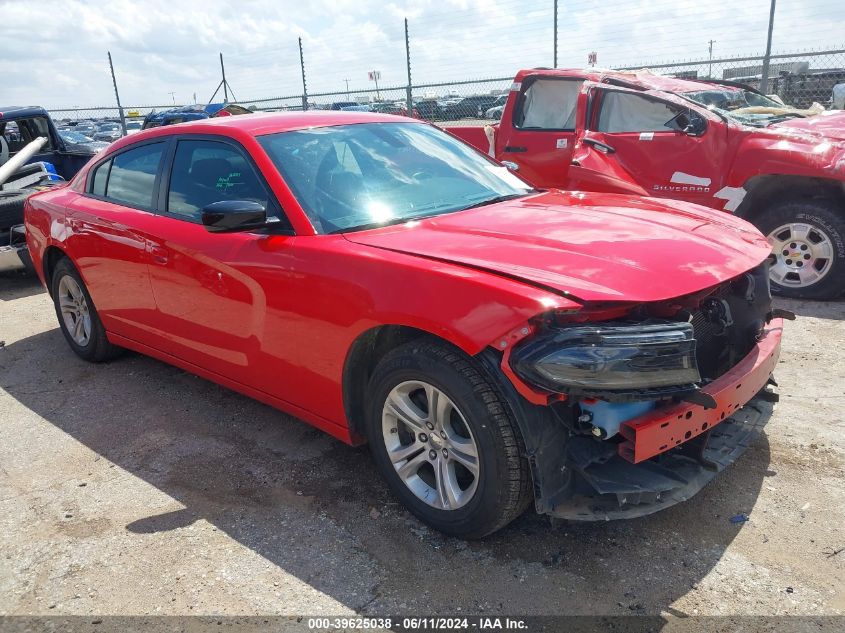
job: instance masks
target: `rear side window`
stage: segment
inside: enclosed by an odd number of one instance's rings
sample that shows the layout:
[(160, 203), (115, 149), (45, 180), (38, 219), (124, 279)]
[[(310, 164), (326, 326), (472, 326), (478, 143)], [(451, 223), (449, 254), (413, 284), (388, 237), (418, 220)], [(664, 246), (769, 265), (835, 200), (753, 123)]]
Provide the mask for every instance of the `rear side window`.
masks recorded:
[(575, 126), (575, 120), (578, 96), (584, 80), (544, 79), (537, 79), (530, 83), (522, 95), (521, 106), (515, 122), (517, 127), (523, 129), (548, 130), (573, 130)]
[[(140, 146), (117, 154), (111, 161), (111, 166), (105, 184), (105, 197), (111, 200), (128, 205), (148, 209), (153, 207), (156, 177), (164, 150), (165, 143), (154, 143)], [(96, 193), (95, 189), (99, 184), (103, 176), (99, 173), (107, 163), (98, 167), (94, 175), (94, 181), (92, 187), (92, 193)]]
[(254, 170), (240, 150), (226, 143), (207, 140), (180, 140), (176, 149), (170, 181), (167, 208), (168, 213), (196, 221), (200, 221), (202, 209), (211, 203), (228, 200), (245, 200), (257, 202), (269, 209), (270, 196)]
[(17, 122), (15, 121), (9, 121), (2, 124), (2, 134), (7, 144), (10, 155), (15, 153), (21, 149), (26, 143)]
[(106, 192), (106, 185), (108, 178), (109, 171), (111, 167), (111, 160), (109, 160), (97, 167), (94, 171), (92, 181), (91, 193), (98, 196), (105, 196)]
[(676, 129), (673, 125), (673, 119), (681, 112), (681, 108), (672, 107), (665, 103), (634, 94), (614, 92), (607, 92), (603, 95), (599, 117), (597, 131), (608, 133), (641, 132), (668, 132)]

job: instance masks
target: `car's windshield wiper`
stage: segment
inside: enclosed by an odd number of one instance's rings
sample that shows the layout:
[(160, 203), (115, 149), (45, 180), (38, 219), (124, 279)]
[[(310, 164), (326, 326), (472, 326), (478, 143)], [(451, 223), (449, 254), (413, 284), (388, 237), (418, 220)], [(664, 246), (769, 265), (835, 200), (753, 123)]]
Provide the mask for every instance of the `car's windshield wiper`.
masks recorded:
[(498, 203), (527, 196), (537, 191), (532, 189), (521, 193), (501, 195), (492, 198), (477, 202), (461, 209), (462, 210), (467, 210), (480, 207)]
[(793, 118), (807, 118), (806, 115), (801, 114), (796, 112), (790, 112), (772, 116), (766, 123), (767, 126), (773, 123), (779, 122)]

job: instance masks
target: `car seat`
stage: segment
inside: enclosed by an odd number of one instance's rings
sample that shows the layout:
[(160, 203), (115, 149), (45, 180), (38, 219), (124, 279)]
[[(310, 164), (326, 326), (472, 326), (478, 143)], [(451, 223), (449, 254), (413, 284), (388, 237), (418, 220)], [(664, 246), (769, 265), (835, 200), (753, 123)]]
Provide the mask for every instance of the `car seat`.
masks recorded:
[(343, 228), (337, 224), (343, 218), (353, 214), (358, 206), (362, 194), (364, 190), (363, 178), (359, 175), (343, 169), (337, 159), (337, 155), (334, 147), (330, 145), (329, 150), (321, 161), (315, 181), (315, 199), (322, 221), (327, 222), (338, 228)]

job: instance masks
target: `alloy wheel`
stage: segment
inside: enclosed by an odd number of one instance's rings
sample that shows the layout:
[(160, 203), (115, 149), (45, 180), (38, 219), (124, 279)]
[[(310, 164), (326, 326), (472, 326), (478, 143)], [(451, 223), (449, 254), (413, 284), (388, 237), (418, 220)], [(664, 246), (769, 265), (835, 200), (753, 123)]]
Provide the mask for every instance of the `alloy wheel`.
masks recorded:
[(81, 288), (75, 279), (69, 275), (64, 275), (59, 282), (58, 295), (60, 309), (65, 327), (73, 341), (81, 347), (85, 347), (90, 341), (92, 329), (91, 316), (87, 302)]
[(400, 383), (390, 391), (384, 404), (382, 416), (382, 434), (388, 457), (403, 483), (422, 501), (435, 508), (443, 510), (455, 510), (464, 506), (472, 499), (478, 486), (480, 467), (478, 447), (464, 416), (444, 392), (428, 383), (414, 380)]
[(770, 269), (770, 276), (772, 281), (784, 287), (806, 287), (817, 283), (829, 273), (833, 264), (834, 253), (833, 244), (829, 236), (817, 227), (807, 223), (790, 223), (781, 226), (770, 232), (767, 238), (772, 247), (772, 251), (775, 261)]

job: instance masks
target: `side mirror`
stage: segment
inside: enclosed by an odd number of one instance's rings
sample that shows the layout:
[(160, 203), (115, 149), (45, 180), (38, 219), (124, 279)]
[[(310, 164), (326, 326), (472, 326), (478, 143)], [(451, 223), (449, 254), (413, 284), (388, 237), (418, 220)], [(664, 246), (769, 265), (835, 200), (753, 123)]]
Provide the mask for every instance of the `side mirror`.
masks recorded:
[(267, 221), (266, 208), (261, 204), (253, 201), (239, 200), (229, 200), (212, 203), (203, 208), (201, 213), (202, 223), (209, 232), (216, 233), (223, 233), (254, 230), (265, 226)]
[(706, 121), (692, 110), (686, 110), (678, 113), (674, 118), (667, 122), (667, 126), (682, 132), (687, 135), (696, 137), (703, 135), (706, 130)]
[(691, 111), (690, 113), (688, 125), (684, 127), (683, 132), (688, 135), (697, 137), (702, 136), (706, 131), (707, 127), (706, 120), (699, 115)]

